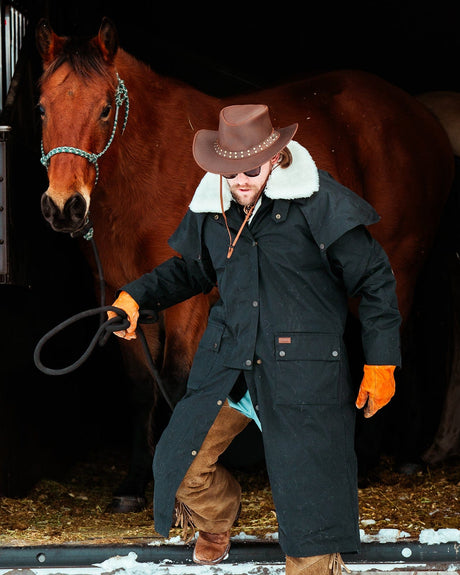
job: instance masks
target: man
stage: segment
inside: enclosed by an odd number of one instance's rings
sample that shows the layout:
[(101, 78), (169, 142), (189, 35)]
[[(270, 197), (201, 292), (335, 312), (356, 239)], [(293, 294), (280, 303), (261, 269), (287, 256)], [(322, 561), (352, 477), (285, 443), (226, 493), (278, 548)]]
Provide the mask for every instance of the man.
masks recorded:
[(221, 110), (218, 131), (199, 130), (192, 146), (195, 160), (207, 173), (199, 184), (186, 215), (169, 242), (179, 254), (123, 288), (114, 304), (126, 311), (131, 325), (117, 336), (134, 338), (139, 306), (161, 310), (218, 285), (220, 298), (210, 311), (208, 325), (197, 350), (185, 396), (178, 404), (156, 450), (154, 461), (155, 492), (154, 505), (155, 530), (167, 537), (171, 526), (174, 504), (180, 519), (188, 519), (199, 532), (193, 558), (198, 564), (217, 564), (228, 556), (231, 528), (239, 512), (241, 489), (234, 477), (218, 462), (219, 456), (252, 418), (262, 430), (266, 462), (279, 525), (279, 542), (286, 555), (286, 575), (339, 573), (343, 564), (339, 553), (359, 550), (357, 475), (354, 447), (355, 393), (352, 385), (343, 338), (349, 296), (360, 297), (360, 317), (366, 365), (356, 404), (369, 418), (394, 395), (394, 368), (400, 363), (399, 338), (400, 315), (398, 311), (394, 277), (385, 253), (365, 228), (380, 219), (370, 205), (317, 168), (308, 151), (292, 139), (298, 124), (275, 130), (265, 105), (236, 105)]

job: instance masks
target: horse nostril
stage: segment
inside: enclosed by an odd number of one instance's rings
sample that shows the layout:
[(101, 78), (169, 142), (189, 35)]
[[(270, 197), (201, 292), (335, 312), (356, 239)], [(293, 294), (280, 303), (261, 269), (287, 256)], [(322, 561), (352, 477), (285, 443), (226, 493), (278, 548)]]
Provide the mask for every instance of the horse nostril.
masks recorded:
[(54, 216), (58, 210), (58, 209), (51, 197), (44, 193), (41, 198), (41, 210), (44, 217), (49, 222)]
[(80, 193), (76, 193), (67, 201), (64, 207), (64, 215), (67, 220), (72, 222), (76, 224), (80, 224), (85, 217), (86, 213), (86, 202), (84, 198)]
[(62, 211), (50, 196), (46, 193), (43, 194), (41, 200), (41, 209), (44, 217), (55, 231), (66, 232), (74, 232), (80, 229), (85, 222), (86, 214), (86, 202), (83, 196), (77, 192), (70, 198), (66, 202)]

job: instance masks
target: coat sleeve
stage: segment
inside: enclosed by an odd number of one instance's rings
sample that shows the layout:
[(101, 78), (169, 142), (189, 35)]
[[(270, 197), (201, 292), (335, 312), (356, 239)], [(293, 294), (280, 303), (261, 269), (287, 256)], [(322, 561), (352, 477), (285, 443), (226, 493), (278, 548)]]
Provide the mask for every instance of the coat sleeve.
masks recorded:
[(361, 333), (365, 362), (369, 365), (401, 365), (400, 344), (400, 331), (401, 317), (399, 312), (396, 291), (396, 281), (387, 256), (380, 244), (372, 238), (370, 234), (364, 226), (358, 226), (347, 232), (329, 247), (327, 255), (332, 270), (343, 282), (348, 295), (355, 298), (359, 298), (359, 317), (361, 325)]
[(201, 245), (201, 229), (204, 218), (189, 211), (169, 241), (169, 245), (182, 256), (175, 256), (167, 260), (148, 273), (122, 287), (119, 291), (126, 291), (134, 298), (141, 308), (161, 310), (181, 302), (200, 293), (208, 293), (216, 285), (215, 274), (206, 247)]
[(401, 365), (399, 329), (401, 320), (398, 308), (395, 279), (387, 256), (380, 244), (372, 238), (365, 226), (375, 223), (380, 219), (373, 207), (359, 196), (336, 181), (326, 172), (320, 171), (320, 184), (319, 191), (308, 199), (302, 207), (314, 239), (318, 246), (325, 265), (338, 281), (342, 281), (349, 296), (360, 298), (359, 313), (362, 330), (362, 340), (366, 363), (373, 365)]

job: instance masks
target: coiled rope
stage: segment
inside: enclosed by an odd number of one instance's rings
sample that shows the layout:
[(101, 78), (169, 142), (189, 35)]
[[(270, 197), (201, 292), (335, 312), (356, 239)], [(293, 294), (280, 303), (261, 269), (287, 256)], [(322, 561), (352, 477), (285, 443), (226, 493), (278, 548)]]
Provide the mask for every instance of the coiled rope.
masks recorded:
[[(97, 344), (104, 346), (113, 332), (127, 329), (130, 323), (124, 310), (114, 306), (102, 305), (105, 301), (105, 285), (102, 268), (97, 248), (93, 236), (93, 230), (89, 218), (84, 228), (77, 234), (72, 234), (73, 238), (79, 234), (92, 243), (100, 280), (101, 290), (100, 288), (101, 306), (81, 312), (62, 322), (45, 334), (36, 345), (34, 352), (34, 363), (39, 370), (48, 375), (62, 375), (70, 373), (82, 365), (90, 356)], [(76, 322), (98, 314), (100, 315), (100, 325), (83, 354), (73, 363), (65, 367), (56, 369), (45, 366), (41, 360), (42, 349), (47, 342), (63, 330)], [(150, 373), (172, 412), (174, 405), (168, 394), (153, 360), (145, 334), (140, 324), (155, 323), (158, 319), (157, 311), (140, 309), (138, 324), (136, 331), (142, 344)], [(110, 319), (105, 319), (107, 311), (114, 311), (118, 315)]]

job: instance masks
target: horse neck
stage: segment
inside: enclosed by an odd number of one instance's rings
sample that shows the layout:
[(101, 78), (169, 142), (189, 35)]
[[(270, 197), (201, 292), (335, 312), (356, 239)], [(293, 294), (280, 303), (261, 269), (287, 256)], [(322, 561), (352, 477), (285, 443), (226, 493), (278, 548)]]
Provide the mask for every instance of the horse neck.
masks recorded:
[[(128, 119), (125, 133), (121, 134), (124, 107), (120, 110), (118, 122), (119, 126), (114, 143), (105, 156), (107, 165), (103, 170), (101, 162), (101, 187), (110, 192), (112, 209), (118, 210), (120, 217), (132, 210), (134, 205), (143, 205), (141, 216), (178, 207), (176, 203), (189, 201), (199, 179), (200, 170), (194, 163), (191, 151), (194, 133), (197, 128), (214, 124), (219, 106), (218, 100), (180, 82), (157, 74), (149, 66), (120, 49), (115, 62), (118, 74), (127, 87), (130, 102)], [(171, 195), (171, 186), (176, 188)]]
[[(144, 64), (122, 51), (116, 62), (117, 72), (127, 87), (130, 101), (128, 120), (124, 134), (118, 129), (112, 144), (101, 159), (99, 183), (91, 198), (91, 212), (100, 253), (108, 282), (112, 285), (120, 285), (144, 272), (143, 264), (149, 269), (171, 255), (167, 242), (184, 215), (203, 173), (193, 160), (192, 143), (196, 129), (213, 126), (218, 116), (219, 101), (179, 82), (159, 76)], [(143, 254), (135, 259), (133, 254)], [(124, 112), (121, 108), (121, 119)]]

